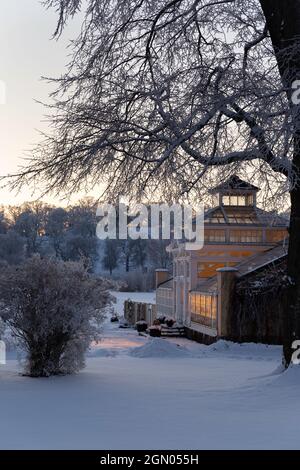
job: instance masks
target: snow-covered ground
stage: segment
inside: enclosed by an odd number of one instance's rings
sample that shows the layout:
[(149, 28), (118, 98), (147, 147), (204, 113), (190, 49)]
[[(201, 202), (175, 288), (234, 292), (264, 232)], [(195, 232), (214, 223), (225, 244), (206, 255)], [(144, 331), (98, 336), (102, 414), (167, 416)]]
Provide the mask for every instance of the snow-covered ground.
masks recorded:
[[(0, 366), (0, 449), (225, 449), (300, 449), (298, 433), (300, 418), (299, 391), (300, 387), (300, 368), (295, 366), (286, 373), (280, 374), (274, 372), (280, 363), (280, 348), (249, 344), (242, 346), (222, 341), (208, 347), (183, 339), (150, 339), (140, 336), (133, 330), (121, 330), (117, 325), (106, 322), (101, 343), (93, 346), (89, 354), (86, 369), (77, 375), (44, 379), (30, 379), (18, 375), (18, 363), (13, 359), (8, 360), (7, 366)], [(151, 301), (155, 298), (152, 294), (136, 294), (118, 293), (117, 311), (121, 312), (123, 301), (127, 298)]]

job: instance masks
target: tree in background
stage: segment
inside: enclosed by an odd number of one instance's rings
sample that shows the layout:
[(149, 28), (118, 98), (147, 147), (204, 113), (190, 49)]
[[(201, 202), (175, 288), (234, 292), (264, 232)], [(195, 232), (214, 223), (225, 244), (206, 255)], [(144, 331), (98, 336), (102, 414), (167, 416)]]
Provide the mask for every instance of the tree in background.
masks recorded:
[(118, 267), (119, 257), (119, 243), (115, 240), (106, 239), (105, 241), (104, 250), (104, 255), (102, 261), (102, 262), (104, 269), (108, 270), (111, 276), (113, 271), (114, 270)]
[(42, 259), (38, 256), (34, 256), (17, 268), (11, 267), (1, 270), (0, 277), (0, 304), (2, 309), (0, 313), (5, 321), (11, 328), (15, 336), (27, 352), (27, 364), (25, 373), (33, 377), (47, 377), (51, 375), (66, 374), (78, 371), (84, 366), (84, 355), (92, 340), (97, 338), (98, 327), (102, 320), (104, 308), (109, 305), (112, 300), (108, 291), (109, 285), (107, 281), (89, 275), (81, 263), (66, 263), (59, 260), (49, 259)]
[(69, 260), (77, 261), (82, 258), (85, 262), (92, 269), (98, 259), (98, 240), (96, 236), (96, 215), (97, 203), (91, 198), (85, 198), (80, 201), (74, 206), (68, 207), (68, 227), (65, 238), (64, 255), (64, 259)]
[(87, 268), (88, 266), (90, 270), (93, 270), (94, 265), (98, 258), (97, 244), (97, 240), (96, 236), (92, 237), (86, 237), (70, 232), (66, 234), (63, 256), (64, 260), (77, 261), (82, 260)]
[(121, 240), (119, 241), (120, 251), (120, 256), (124, 266), (127, 273), (131, 270), (132, 264), (133, 249), (133, 245), (132, 240), (128, 239), (129, 240)]
[(8, 226), (8, 222), (5, 216), (4, 208), (0, 209), (0, 234), (5, 234), (7, 232)]
[(96, 201), (92, 198), (87, 197), (87, 198), (82, 199), (75, 205), (68, 208), (68, 229), (73, 233), (80, 236), (94, 238), (96, 231), (96, 217), (97, 205)]
[(9, 264), (14, 265), (20, 264), (24, 260), (25, 256), (25, 240), (17, 233), (13, 230), (9, 230), (6, 234), (0, 234), (0, 260), (4, 261)]
[[(42, 202), (26, 203), (19, 206), (10, 206), (1, 210), (0, 227), (0, 232), (8, 236), (1, 239), (0, 254), (0, 260), (2, 258), (10, 263), (9, 259), (13, 259), (10, 255), (10, 250), (17, 246), (25, 246), (25, 253), (26, 257), (30, 257), (35, 253), (39, 253), (43, 256), (55, 256), (66, 261), (77, 261), (81, 259), (85, 259), (85, 264), (92, 268), (96, 264), (98, 257), (98, 250), (96, 234), (96, 209), (95, 202), (91, 198), (87, 198), (80, 201), (75, 205), (66, 208), (56, 207), (52, 207)], [(17, 250), (15, 259), (19, 258), (19, 250)], [(9, 248), (6, 256), (5, 254), (5, 246)], [(15, 236), (19, 234), (19, 239)], [(18, 242), (22, 239), (22, 244)]]
[(23, 237), (26, 242), (26, 246), (27, 256), (29, 256), (37, 252), (38, 242), (38, 231), (40, 226), (39, 221), (37, 215), (30, 210), (27, 210), (19, 215), (17, 219), (14, 227), (15, 231), (19, 234), (19, 236)]
[(147, 254), (148, 240), (144, 240), (140, 238), (136, 240), (132, 240), (132, 258), (135, 266), (143, 271), (145, 268), (145, 264), (148, 257)]
[(170, 269), (172, 262), (170, 254), (167, 250), (167, 246), (170, 245), (170, 240), (149, 240), (148, 245), (148, 256), (151, 261), (153, 266), (157, 268), (161, 268)]
[(49, 212), (45, 227), (46, 234), (50, 239), (54, 249), (57, 257), (63, 257), (63, 249), (64, 241), (67, 229), (68, 219), (68, 213), (65, 209), (61, 208), (52, 208)]
[(49, 206), (41, 202), (34, 202), (32, 203), (26, 203), (18, 208), (11, 208), (10, 212), (12, 216), (12, 224), (14, 229), (19, 235), (25, 239), (26, 245), (27, 256), (30, 256), (38, 251), (41, 243), (41, 238), (45, 233), (45, 226), (49, 210)]

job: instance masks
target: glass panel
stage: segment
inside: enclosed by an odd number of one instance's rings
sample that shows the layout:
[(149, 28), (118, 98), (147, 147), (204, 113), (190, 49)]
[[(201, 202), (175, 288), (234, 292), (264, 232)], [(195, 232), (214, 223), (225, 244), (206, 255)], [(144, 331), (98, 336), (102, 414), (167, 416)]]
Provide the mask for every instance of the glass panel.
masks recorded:
[(217, 210), (214, 211), (214, 212), (207, 216), (206, 220), (205, 218), (206, 223), (219, 224), (225, 223), (225, 220), (222, 212)]
[(223, 230), (206, 230), (205, 233), (205, 241), (210, 242), (225, 242), (225, 231)]
[(232, 230), (230, 233), (230, 242), (243, 243), (258, 243), (262, 242), (262, 231), (260, 230)]
[(206, 296), (206, 300), (205, 315), (206, 317), (210, 318), (211, 314), (211, 300), (210, 296)]
[(216, 299), (217, 301), (216, 297), (212, 297), (212, 317), (215, 318), (216, 318)]
[(238, 205), (241, 206), (246, 206), (246, 196), (238, 196)]
[(196, 298), (196, 313), (200, 313), (201, 308), (200, 295), (197, 295)]
[(254, 204), (254, 199), (253, 195), (248, 195), (247, 198), (247, 205), (249, 205), (249, 206)]
[(208, 294), (207, 295), (199, 294), (190, 294), (191, 314), (191, 320), (209, 327), (216, 327), (217, 299), (216, 297)]
[(256, 214), (252, 211), (254, 210), (238, 210), (238, 209), (234, 211), (229, 209), (226, 209), (226, 214), (229, 221), (229, 223), (250, 224), (251, 224), (259, 223), (259, 219), (258, 221)]
[(222, 200), (223, 205), (230, 205), (230, 197), (228, 196), (224, 196), (223, 195)]

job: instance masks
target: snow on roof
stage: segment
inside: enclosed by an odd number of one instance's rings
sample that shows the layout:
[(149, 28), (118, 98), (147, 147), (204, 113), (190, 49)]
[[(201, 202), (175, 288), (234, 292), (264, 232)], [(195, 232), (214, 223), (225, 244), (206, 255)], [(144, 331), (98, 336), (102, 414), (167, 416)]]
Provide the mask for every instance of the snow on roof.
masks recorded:
[(158, 284), (157, 288), (168, 288), (172, 289), (173, 287), (173, 278), (171, 278), (167, 280), (162, 282), (163, 283)]
[(226, 190), (251, 191), (258, 191), (261, 189), (241, 179), (236, 175), (232, 175), (228, 180), (221, 184), (211, 190), (211, 193), (214, 193)]
[(262, 253), (257, 254), (235, 266), (238, 270), (239, 277), (243, 276), (262, 268), (283, 258), (288, 255), (287, 254), (288, 247), (285, 243), (281, 243), (277, 245), (273, 248)]

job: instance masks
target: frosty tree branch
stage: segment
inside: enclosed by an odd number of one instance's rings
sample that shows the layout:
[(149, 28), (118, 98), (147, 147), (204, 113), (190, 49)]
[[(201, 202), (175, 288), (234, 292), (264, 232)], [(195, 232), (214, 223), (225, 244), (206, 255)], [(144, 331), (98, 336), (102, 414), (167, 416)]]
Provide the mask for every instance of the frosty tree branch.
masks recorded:
[[(154, 191), (159, 186), (162, 193), (171, 186), (178, 194), (190, 187), (200, 192), (205, 178), (221, 180), (226, 172), (241, 170), (257, 172), (258, 167), (263, 180), (268, 179), (267, 187), (274, 187), (274, 182), (285, 185), (286, 178), (295, 184), (291, 163), (293, 148), (291, 137), (293, 125), (287, 94), (279, 74), (264, 15), (257, 0), (172, 0), (128, 0), (98, 2), (89, 0), (82, 31), (73, 46), (73, 58), (65, 75), (60, 79), (56, 79), (57, 87), (50, 110), (53, 131), (35, 151), (27, 166), (15, 176), (13, 185), (18, 186), (27, 182), (42, 182), (47, 191), (76, 191), (86, 185), (91, 187), (105, 182), (109, 196), (133, 192)], [(50, 0), (43, 3), (58, 10), (59, 17), (55, 35), (59, 36), (66, 22), (83, 7), (79, 0)]]

